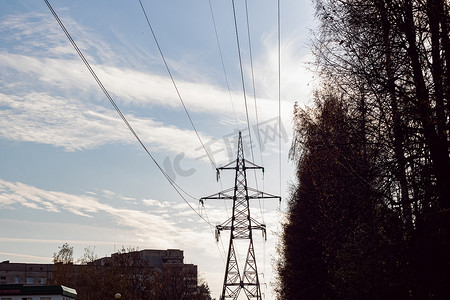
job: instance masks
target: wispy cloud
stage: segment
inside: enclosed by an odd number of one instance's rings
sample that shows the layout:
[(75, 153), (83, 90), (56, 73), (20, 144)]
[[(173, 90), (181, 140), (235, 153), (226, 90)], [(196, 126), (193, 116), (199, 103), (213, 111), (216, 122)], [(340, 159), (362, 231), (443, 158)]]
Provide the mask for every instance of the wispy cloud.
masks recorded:
[(20, 238), (0, 237), (0, 242), (11, 242), (18, 243), (49, 244), (61, 244), (66, 243), (80, 245), (78, 244), (86, 245), (84, 244), (99, 245), (112, 245), (116, 244), (112, 241), (90, 240), (85, 240), (63, 239), (46, 239), (40, 238), (42, 239), (28, 238)]
[[(149, 244), (162, 247), (173, 247), (177, 245), (184, 245), (187, 247), (195, 247), (195, 243), (190, 241), (194, 241), (199, 238), (203, 238), (208, 235), (207, 231), (198, 232), (191, 228), (191, 226), (187, 226), (186, 222), (191, 223), (195, 226), (199, 219), (195, 218), (190, 221), (185, 218), (176, 221), (174, 216), (188, 212), (186, 215), (196, 216), (185, 204), (166, 205), (168, 203), (160, 203), (155, 200), (151, 201), (152, 204), (157, 206), (159, 209), (155, 211), (143, 211), (138, 208), (116, 207), (108, 204), (102, 203), (101, 199), (95, 197), (91, 195), (75, 195), (61, 192), (44, 190), (19, 182), (14, 183), (6, 181), (0, 179), (0, 189), (1, 193), (0, 202), (1, 209), (14, 209), (17, 205), (32, 209), (44, 210), (51, 213), (59, 213), (64, 211), (76, 215), (83, 217), (89, 220), (100, 214), (106, 214), (120, 228), (128, 228), (133, 232), (136, 241), (145, 244)], [(185, 236), (190, 238), (185, 240)]]
[[(60, 97), (56, 97), (43, 93), (34, 92), (21, 96), (4, 94), (0, 93), (0, 135), (4, 138), (12, 140), (48, 144), (63, 148), (68, 151), (75, 151), (95, 148), (110, 143), (120, 143), (125, 144), (136, 143), (135, 139), (122, 121), (113, 110), (94, 105), (88, 106), (78, 100)], [(143, 119), (132, 115), (125, 115), (149, 150), (161, 150), (176, 153), (184, 152), (186, 156), (194, 158), (203, 155), (195, 134), (192, 130), (185, 130), (147, 118)], [(203, 140), (210, 140), (208, 136), (202, 135)]]
[[(0, 52), (0, 66), (10, 72), (5, 74), (4, 82), (16, 84), (15, 88), (32, 89), (30, 82), (54, 92), (67, 94), (88, 96), (92, 97), (99, 94), (100, 90), (95, 81), (80, 60), (53, 58), (44, 58), (6, 52)], [(159, 106), (169, 108), (181, 108), (182, 104), (169, 77), (120, 67), (93, 64), (92, 66), (99, 78), (118, 104), (142, 107)], [(206, 82), (194, 82), (182, 80), (176, 80), (177, 87), (188, 110), (192, 112), (204, 113), (217, 115), (225, 119), (234, 113), (230, 103), (228, 91), (222, 88)], [(258, 99), (259, 113), (263, 120), (274, 116), (274, 107), (278, 105), (272, 100), (265, 98)], [(238, 100), (237, 113), (239, 119), (245, 120), (243, 100), (241, 91), (232, 92), (232, 98)], [(27, 79), (17, 83), (17, 78)], [(283, 106), (288, 105), (284, 101)], [(105, 100), (104, 96), (99, 96)]]
[(166, 208), (172, 205), (170, 204), (172, 203), (165, 201), (166, 202), (161, 202), (153, 199), (143, 199), (142, 202), (145, 206), (151, 207), (162, 208)]
[[(37, 79), (53, 88), (57, 87), (67, 89), (98, 89), (79, 58), (75, 54), (74, 50), (70, 51), (70, 45), (56, 23), (49, 22), (45, 14), (27, 14), (10, 16), (0, 23), (0, 31), (14, 32), (6, 36), (14, 35), (25, 41), (19, 44), (25, 50), (5, 47), (0, 56), (0, 65), (14, 70), (20, 74), (33, 74)], [(125, 63), (109, 49), (107, 44), (72, 20), (67, 18), (69, 29), (76, 33), (80, 40), (80, 47), (107, 88), (116, 96), (119, 103), (138, 105), (145, 105), (149, 104), (180, 108), (181, 104), (169, 76), (156, 73), (138, 71), (126, 67)], [(204, 112), (227, 116), (233, 113), (227, 90), (210, 83), (201, 74), (195, 75), (195, 70), (192, 66), (186, 67), (185, 62), (179, 62), (168, 59), (173, 70), (189, 68), (191, 74), (188, 81), (186, 78), (175, 78), (180, 91), (187, 104), (189, 110), (196, 112)], [(257, 70), (257, 90), (261, 89), (265, 93), (260, 93), (261, 115), (267, 114), (268, 118), (273, 116), (273, 105), (277, 98), (275, 94), (277, 81), (277, 65), (274, 44), (267, 42), (260, 58), (256, 58), (255, 66), (261, 65)], [(283, 55), (283, 74), (286, 80), (295, 80), (291, 70), (297, 72), (300, 68), (298, 59), (293, 60), (295, 49), (291, 49), (288, 55)], [(236, 108), (243, 108), (242, 90), (231, 91), (235, 103), (242, 103)], [(236, 109), (240, 119), (245, 119), (244, 109)], [(42, 45), (43, 41), (50, 45), (45, 47), (37, 47)], [(40, 52), (33, 51), (36, 47)], [(150, 54), (151, 60), (155, 58)], [(247, 69), (249, 75), (251, 71)]]
[(0, 255), (17, 258), (28, 260), (35, 260), (39, 261), (46, 262), (50, 261), (52, 259), (49, 257), (45, 257), (29, 255), (17, 253), (1, 252), (0, 251)]
[[(198, 243), (199, 240), (212, 241), (212, 237), (207, 224), (200, 218), (184, 203), (161, 202), (153, 199), (141, 199), (143, 203), (153, 209), (147, 210), (141, 208), (136, 204), (125, 201), (124, 204), (131, 207), (117, 207), (103, 203), (101, 199), (91, 195), (77, 195), (40, 189), (33, 186), (18, 182), (13, 183), (0, 179), (0, 208), (4, 210), (13, 209), (20, 207), (31, 209), (43, 210), (52, 213), (69, 213), (87, 219), (83, 226), (95, 223), (95, 217), (99, 215), (106, 215), (115, 225), (117, 229), (123, 228), (128, 230), (128, 237), (125, 243), (132, 241), (136, 244), (162, 248), (179, 247), (187, 249), (198, 249), (206, 246), (202, 243)], [(220, 223), (226, 220), (222, 209), (209, 206), (207, 215), (204, 209), (198, 212), (211, 221)], [(97, 241), (82, 241), (68, 235), (65, 240), (52, 240), (52, 243), (68, 242), (98, 245), (113, 243), (110, 241), (103, 241), (101, 236)], [(32, 239), (25, 237), (15, 237), (15, 242), (40, 243), (42, 239)], [(274, 229), (276, 222), (276, 213), (267, 215), (268, 223)], [(217, 250), (213, 249), (203, 249), (207, 255), (217, 255)], [(10, 241), (10, 237), (0, 237), (0, 241)], [(114, 227), (107, 229), (112, 231)], [(93, 226), (91, 230), (96, 230)]]
[[(48, 23), (46, 14), (27, 14), (22, 16), (10, 16), (0, 23), (0, 31), (12, 30), (16, 36), (24, 39), (23, 49), (6, 46), (0, 50), (0, 66), (4, 71), (1, 83), (5, 89), (0, 96), (0, 104), (5, 108), (0, 113), (0, 135), (8, 139), (48, 144), (63, 148), (68, 151), (77, 151), (95, 148), (112, 143), (134, 143), (133, 138), (113, 109), (106, 109), (108, 102), (81, 61), (70, 49), (65, 37), (56, 25)], [(183, 113), (182, 105), (169, 77), (150, 72), (127, 68), (101, 40), (92, 38), (93, 34), (68, 18), (68, 25), (80, 36), (82, 49), (91, 54), (88, 58), (97, 74), (123, 111), (146, 109), (155, 106), (176, 110)], [(183, 129), (170, 124), (172, 120), (159, 121), (156, 116), (143, 119), (126, 113), (127, 118), (150, 149), (157, 151), (167, 151), (173, 154), (183, 153), (190, 158), (206, 157), (192, 128)], [(190, 113), (203, 113), (205, 117), (215, 119), (227, 128), (233, 112), (227, 90), (203, 80), (201, 76), (191, 76), (192, 81), (177, 79), (177, 85)], [(262, 96), (257, 99), (260, 123), (277, 116), (276, 62), (273, 42), (264, 41), (265, 49), (255, 64), (258, 69), (256, 80), (258, 94)], [(301, 72), (301, 59), (294, 59), (294, 49), (287, 44), (283, 62), (283, 92), (296, 87), (295, 91), (299, 91), (297, 79)], [(241, 121), (246, 119), (242, 91), (231, 91), (238, 117)], [(282, 102), (282, 114), (286, 119), (291, 115), (290, 99)], [(212, 152), (227, 148), (221, 140), (212, 145)], [(224, 162), (229, 159), (224, 152), (214, 157), (217, 162)], [(200, 135), (204, 144), (214, 139), (200, 130)], [(251, 121), (254, 125), (253, 101), (248, 99)], [(51, 45), (46, 53), (40, 42), (47, 39)], [(104, 101), (95, 105), (92, 99)], [(36, 52), (29, 50), (34, 47), (41, 49)], [(170, 61), (175, 70), (177, 62)], [(287, 93), (290, 98), (294, 93)], [(284, 126), (289, 131), (290, 126)]]
[[(72, 46), (67, 39), (64, 33), (49, 13), (28, 12), (30, 13), (14, 14), (6, 15), (0, 22), (0, 32), (2, 32), (3, 47), (8, 47), (11, 52), (38, 57), (73, 59), (78, 57)], [(95, 59), (104, 63), (109, 63), (113, 62), (120, 63), (120, 58), (112, 52), (108, 44), (99, 39), (96, 34), (83, 27), (71, 18), (67, 16), (62, 18), (67, 28), (72, 32), (72, 36), (79, 41), (77, 43), (80, 49), (87, 52), (86, 57), (91, 60)]]
[[(308, 101), (311, 92), (313, 88), (314, 75), (310, 68), (314, 58), (306, 46), (300, 41), (306, 37), (295, 31), (290, 33), (289, 36), (283, 36), (280, 47), (280, 56), (278, 58), (278, 48), (276, 32), (274, 31), (265, 35), (261, 39), (263, 50), (262, 55), (256, 58), (255, 67), (255, 79), (258, 94), (264, 98), (278, 99), (278, 59), (280, 58), (280, 81), (281, 99), (291, 102), (296, 101), (304, 103)], [(291, 107), (282, 107), (285, 109)]]

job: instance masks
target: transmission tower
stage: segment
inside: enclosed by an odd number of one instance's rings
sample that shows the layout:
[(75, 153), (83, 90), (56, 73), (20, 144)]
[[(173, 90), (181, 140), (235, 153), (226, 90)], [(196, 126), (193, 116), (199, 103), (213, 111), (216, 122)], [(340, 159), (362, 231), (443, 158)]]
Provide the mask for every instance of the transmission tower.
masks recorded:
[[(222, 230), (230, 230), (230, 237), (223, 288), (220, 300), (231, 299), (237, 300), (242, 289), (247, 299), (251, 299), (262, 300), (260, 284), (257, 268), (252, 231), (255, 230), (262, 230), (264, 236), (266, 236), (266, 226), (253, 219), (250, 214), (249, 199), (255, 199), (280, 198), (280, 197), (265, 193), (247, 186), (246, 170), (251, 169), (260, 169), (264, 172), (263, 168), (245, 159), (244, 154), (241, 132), (239, 132), (237, 159), (220, 168), (216, 168), (219, 176), (220, 170), (235, 170), (235, 186), (215, 194), (199, 199), (202, 203), (207, 199), (233, 199), (232, 216), (222, 224), (216, 226), (216, 236), (217, 240)], [(236, 247), (236, 240), (243, 240), (243, 243), (248, 244), (246, 259), (244, 264), (239, 264)], [(245, 265), (241, 274), (239, 267)]]

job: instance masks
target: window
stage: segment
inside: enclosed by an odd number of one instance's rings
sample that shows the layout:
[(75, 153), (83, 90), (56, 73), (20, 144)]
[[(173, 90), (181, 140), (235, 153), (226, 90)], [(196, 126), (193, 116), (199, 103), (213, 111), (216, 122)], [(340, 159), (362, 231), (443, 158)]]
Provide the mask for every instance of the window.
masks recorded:
[(34, 278), (30, 277), (27, 277), (26, 280), (26, 284), (34, 284)]
[(41, 284), (45, 284), (46, 282), (46, 278), (42, 277), (39, 279), (39, 283)]
[(51, 297), (40, 297), (40, 300), (51, 300)]
[(17, 283), (15, 284), (19, 283), (19, 277), (15, 277), (14, 279), (14, 283)]
[(23, 297), (22, 300), (32, 300), (32, 297)]

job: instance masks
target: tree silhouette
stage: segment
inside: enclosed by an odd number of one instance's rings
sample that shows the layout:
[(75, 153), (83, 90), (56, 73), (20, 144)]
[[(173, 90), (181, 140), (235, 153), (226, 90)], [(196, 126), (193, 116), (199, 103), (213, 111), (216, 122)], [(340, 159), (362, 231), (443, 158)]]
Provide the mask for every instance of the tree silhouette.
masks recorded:
[[(442, 0), (339, 0), (315, 0), (316, 15), (320, 23), (313, 42), (313, 51), (323, 84), (316, 93), (314, 109), (307, 110), (296, 109), (294, 114), (295, 132), (292, 149), (298, 172), (298, 182), (293, 191), (289, 206), (288, 220), (283, 232), (282, 258), (279, 263), (279, 299), (294, 299), (304, 291), (319, 291), (317, 298), (350, 299), (356, 298), (373, 299), (444, 299), (450, 297), (450, 178), (449, 139), (450, 120), (449, 89), (450, 85), (449, 2)], [(287, 277), (288, 272), (312, 272), (315, 265), (323, 274), (310, 282)], [(282, 295), (291, 288), (297, 289), (288, 298)], [(296, 288), (304, 283), (303, 289)]]

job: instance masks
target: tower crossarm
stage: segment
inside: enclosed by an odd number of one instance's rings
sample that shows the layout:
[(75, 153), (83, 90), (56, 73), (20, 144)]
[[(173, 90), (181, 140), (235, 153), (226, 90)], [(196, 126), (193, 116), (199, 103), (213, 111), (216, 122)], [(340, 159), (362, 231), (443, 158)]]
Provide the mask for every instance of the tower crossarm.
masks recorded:
[(237, 160), (234, 160), (225, 165), (221, 167), (216, 168), (217, 171), (221, 170), (232, 169), (233, 169), (234, 171)]
[[(204, 203), (203, 202), (204, 200), (211, 199), (228, 199), (233, 200), (234, 195), (232, 193), (234, 192), (234, 188), (230, 188), (220, 192), (204, 197), (200, 198), (200, 202)], [(248, 192), (252, 192), (253, 194), (248, 196), (249, 199), (277, 199), (281, 200), (281, 197), (270, 194), (253, 188), (247, 187)]]
[(248, 169), (259, 169), (263, 170), (264, 173), (264, 167), (257, 165), (252, 162), (247, 160), (248, 159), (244, 159), (245, 163), (245, 168)]
[[(221, 167), (216, 168), (217, 171), (224, 170), (236, 170), (236, 164), (237, 160), (233, 160), (233, 161)], [(264, 167), (262, 167), (253, 163), (253, 162), (246, 160), (248, 159), (243, 159), (243, 160), (245, 163), (245, 169), (260, 169), (264, 171)]]
[(247, 189), (249, 193), (252, 192), (253, 194), (248, 196), (250, 200), (251, 199), (277, 199), (281, 200), (281, 197), (279, 196), (272, 195), (272, 194), (261, 191), (258, 190), (250, 187), (247, 187)]
[(211, 199), (233, 199), (234, 195), (233, 196), (234, 188), (230, 188), (220, 192), (204, 197), (200, 198), (200, 202), (203, 203), (204, 200)]
[[(248, 226), (244, 226), (243, 228), (248, 229), (250, 228), (256, 230), (261, 230), (265, 231), (266, 229), (266, 225), (261, 223), (257, 221), (253, 218), (250, 219), (252, 220), (251, 223), (253, 225)], [(236, 228), (236, 226), (233, 227), (231, 224), (232, 220), (230, 217), (227, 221), (219, 225), (216, 225), (216, 229), (220, 231), (227, 230), (232, 230)]]

